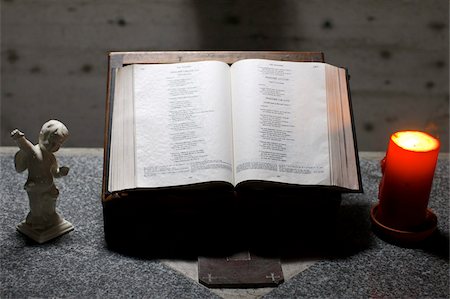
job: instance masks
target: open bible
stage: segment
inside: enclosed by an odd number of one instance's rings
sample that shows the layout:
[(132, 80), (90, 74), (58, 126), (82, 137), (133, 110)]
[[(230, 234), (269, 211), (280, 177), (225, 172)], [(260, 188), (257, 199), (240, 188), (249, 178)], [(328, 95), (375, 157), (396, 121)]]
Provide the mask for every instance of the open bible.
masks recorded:
[(270, 185), (292, 188), (307, 186), (325, 187), (347, 192), (362, 191), (350, 104), (346, 70), (325, 63), (315, 62), (297, 62), (260, 59), (242, 59), (230, 65), (220, 61), (204, 61), (163, 64), (132, 64), (114, 69), (110, 121), (107, 167), (105, 190), (109, 194), (125, 190), (140, 190), (179, 187), (188, 188), (202, 188), (215, 185), (232, 188), (254, 187), (260, 189)]

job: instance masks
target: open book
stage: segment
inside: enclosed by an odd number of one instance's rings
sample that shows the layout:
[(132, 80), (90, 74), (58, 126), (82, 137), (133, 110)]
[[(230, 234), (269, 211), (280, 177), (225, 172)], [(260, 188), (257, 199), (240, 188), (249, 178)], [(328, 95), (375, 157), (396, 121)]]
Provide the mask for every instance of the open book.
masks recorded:
[(110, 136), (109, 169), (106, 191), (113, 192), (123, 190), (184, 186), (192, 187), (202, 186), (206, 183), (225, 184), (231, 186), (262, 186), (266, 183), (284, 184), (288, 186), (322, 186), (335, 187), (344, 191), (361, 191), (361, 186), (351, 117), (346, 70), (325, 63), (305, 62), (292, 62), (256, 59), (243, 59), (231, 65), (218, 61), (210, 61), (164, 64), (131, 64), (115, 70)]

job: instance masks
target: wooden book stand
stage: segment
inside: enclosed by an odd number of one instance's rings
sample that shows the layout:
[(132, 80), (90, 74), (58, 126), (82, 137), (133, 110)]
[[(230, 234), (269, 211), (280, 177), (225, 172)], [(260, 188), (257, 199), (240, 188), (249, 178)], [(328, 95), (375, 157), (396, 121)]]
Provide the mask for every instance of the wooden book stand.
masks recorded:
[[(255, 58), (294, 61), (324, 62), (323, 54), (318, 52), (280, 52), (228, 51), (200, 52), (194, 51), (180, 52), (114, 52), (109, 54), (108, 87), (107, 91), (102, 198), (104, 217), (105, 240), (110, 248), (131, 254), (136, 254), (154, 257), (191, 257), (195, 258), (199, 256), (199, 281), (209, 287), (251, 287), (276, 286), (284, 280), (278, 255), (280, 243), (269, 238), (288, 236), (292, 239), (301, 233), (298, 228), (309, 229), (311, 220), (318, 222), (311, 210), (319, 211), (323, 219), (331, 219), (340, 203), (340, 194), (323, 191), (319, 192), (308, 190), (301, 194), (296, 193), (295, 200), (281, 199), (279, 194), (267, 192), (247, 196), (243, 195), (238, 198), (231, 192), (219, 194), (204, 190), (200, 192), (188, 191), (181, 192), (162, 190), (149, 193), (144, 191), (107, 193), (108, 182), (112, 108), (114, 90), (115, 70), (129, 64), (153, 64), (187, 62), (209, 60), (218, 60), (231, 64), (241, 59)], [(297, 197), (314, 198), (310, 201), (302, 200)], [(284, 219), (282, 213), (290, 213), (289, 218)], [(286, 219), (292, 221), (286, 224)], [(304, 242), (305, 236), (300, 237)]]

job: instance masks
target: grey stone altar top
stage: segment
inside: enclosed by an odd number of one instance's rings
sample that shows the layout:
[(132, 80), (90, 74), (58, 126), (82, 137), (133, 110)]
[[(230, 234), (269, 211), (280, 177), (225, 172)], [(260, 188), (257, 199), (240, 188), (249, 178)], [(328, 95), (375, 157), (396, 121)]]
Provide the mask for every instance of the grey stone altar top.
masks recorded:
[[(237, 289), (225, 290), (217, 296), (219, 291), (205, 288), (196, 281), (196, 260), (161, 260), (124, 255), (108, 249), (104, 241), (103, 213), (100, 201), (103, 155), (103, 149), (61, 149), (58, 156), (60, 162), (71, 166), (71, 180), (60, 180), (58, 185), (64, 198), (58, 205), (77, 228), (76, 232), (37, 246), (17, 233), (13, 224), (20, 220), (27, 205), (26, 201), (17, 201), (17, 190), (24, 186), (17, 179), (12, 161), (15, 151), (10, 148), (0, 148), (0, 187), (3, 193), (0, 199), (0, 242), (1, 246), (0, 297), (25, 298), (29, 297), (124, 298), (133, 297), (154, 298), (202, 298), (237, 297)], [(366, 153), (361, 156), (361, 169), (365, 194), (344, 194), (329, 248), (322, 248), (322, 252), (300, 252), (295, 256), (281, 259), (286, 281), (277, 288), (261, 289), (248, 289), (241, 298), (256, 298), (265, 294), (264, 298), (363, 298), (376, 297), (399, 298), (449, 298), (449, 293), (449, 221), (449, 164), (448, 155), (438, 161), (429, 206), (438, 216), (438, 233), (418, 248), (402, 248), (383, 241), (372, 233), (369, 216), (370, 208), (377, 202), (378, 184), (381, 178), (380, 160), (383, 155), (371, 156)], [(303, 267), (289, 271), (286, 267), (299, 262)], [(298, 233), (292, 233), (291, 238), (302, 238)], [(193, 274), (191, 279), (189, 275), (190, 268)], [(290, 240), (280, 240), (281, 244)], [(171, 223), (176, 219), (168, 219)]]

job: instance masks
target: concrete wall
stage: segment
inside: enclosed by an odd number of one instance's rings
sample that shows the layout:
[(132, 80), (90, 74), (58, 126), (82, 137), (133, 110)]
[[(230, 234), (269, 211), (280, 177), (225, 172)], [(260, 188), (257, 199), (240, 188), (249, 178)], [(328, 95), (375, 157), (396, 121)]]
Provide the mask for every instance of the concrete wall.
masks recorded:
[(421, 129), (441, 137), (443, 151), (448, 151), (449, 127), (449, 0), (349, 0), (345, 1), (291, 0), (204, 1), (172, 0), (147, 1), (141, 0), (1, 0), (1, 145), (12, 145), (8, 134), (15, 126), (21, 129), (35, 142), (41, 125), (50, 118), (59, 119), (66, 123), (72, 135), (66, 146), (85, 147), (102, 147), (106, 85), (107, 51), (156, 50), (278, 50), (323, 51), (328, 62), (349, 68), (351, 76), (351, 86), (359, 150), (385, 151), (390, 133), (403, 129)]

